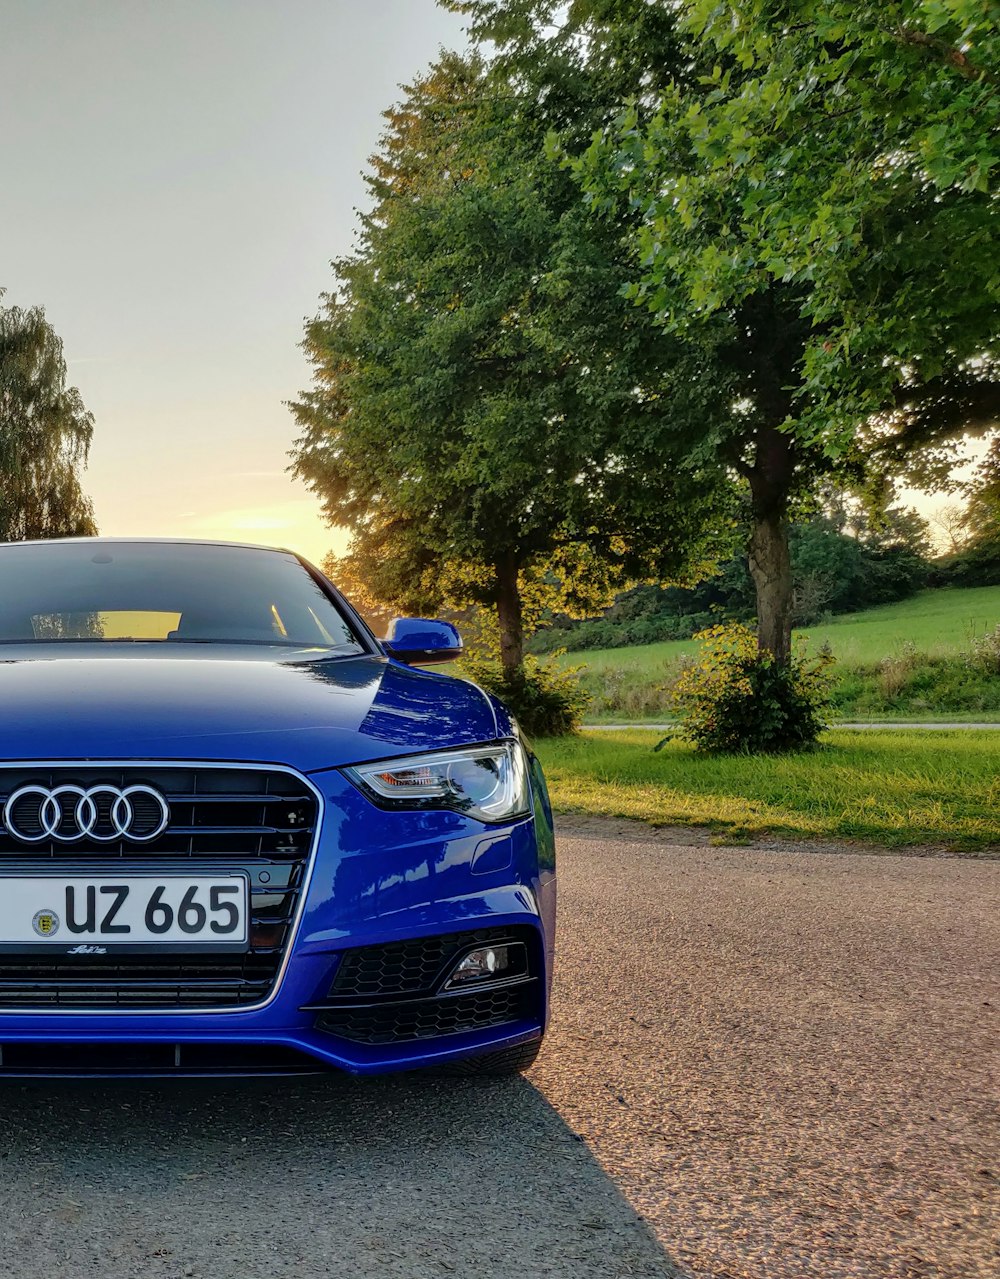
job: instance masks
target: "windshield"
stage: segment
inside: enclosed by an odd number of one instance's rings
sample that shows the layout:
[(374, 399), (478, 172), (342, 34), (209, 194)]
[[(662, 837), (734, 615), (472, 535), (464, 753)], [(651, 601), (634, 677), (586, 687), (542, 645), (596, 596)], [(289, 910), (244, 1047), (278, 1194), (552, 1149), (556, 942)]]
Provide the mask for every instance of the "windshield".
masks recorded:
[(0, 643), (132, 642), (169, 643), (210, 643), (363, 649), (335, 603), (292, 554), (237, 546), (163, 543), (97, 542), (16, 544), (0, 546)]

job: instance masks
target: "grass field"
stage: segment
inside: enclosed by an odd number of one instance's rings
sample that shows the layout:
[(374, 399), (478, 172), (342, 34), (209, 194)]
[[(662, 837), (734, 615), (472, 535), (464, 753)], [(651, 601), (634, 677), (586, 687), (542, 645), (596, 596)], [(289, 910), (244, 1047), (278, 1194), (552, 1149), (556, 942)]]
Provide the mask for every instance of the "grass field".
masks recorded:
[(930, 844), (968, 852), (1000, 845), (1000, 742), (995, 733), (968, 731), (928, 733), (835, 731), (827, 734), (817, 751), (784, 757), (710, 757), (672, 741), (659, 752), (652, 750), (663, 734), (643, 730), (541, 741), (539, 749), (556, 810), (642, 819), (650, 823), (706, 826), (731, 839), (769, 832), (878, 841), (885, 845)]
[[(959, 659), (969, 652), (972, 641), (1000, 625), (1000, 586), (926, 591), (902, 603), (838, 617), (826, 624), (801, 631), (811, 650), (828, 643), (838, 662), (838, 710), (842, 716), (1000, 719), (1000, 681), (975, 679)], [(663, 691), (679, 659), (698, 650), (695, 641), (673, 641), (641, 646), (567, 653), (564, 663), (583, 667), (582, 682), (595, 699), (590, 720), (661, 718), (670, 708)]]

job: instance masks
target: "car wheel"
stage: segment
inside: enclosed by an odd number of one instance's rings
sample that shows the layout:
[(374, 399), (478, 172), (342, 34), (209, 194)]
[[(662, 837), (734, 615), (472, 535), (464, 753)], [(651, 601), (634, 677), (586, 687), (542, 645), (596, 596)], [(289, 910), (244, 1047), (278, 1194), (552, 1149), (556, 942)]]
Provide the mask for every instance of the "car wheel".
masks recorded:
[(539, 1038), (534, 1040), (508, 1048), (457, 1061), (445, 1067), (445, 1073), (455, 1076), (508, 1076), (524, 1072), (534, 1063), (540, 1051), (542, 1040)]

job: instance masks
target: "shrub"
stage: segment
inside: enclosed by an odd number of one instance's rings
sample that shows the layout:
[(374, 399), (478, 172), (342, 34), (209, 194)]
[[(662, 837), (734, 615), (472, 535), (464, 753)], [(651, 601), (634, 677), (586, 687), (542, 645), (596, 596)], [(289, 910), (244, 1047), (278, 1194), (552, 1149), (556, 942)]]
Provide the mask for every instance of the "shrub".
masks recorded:
[(1000, 624), (992, 630), (980, 637), (973, 638), (969, 658), (969, 665), (979, 673), (992, 676), (1000, 675)]
[(879, 691), (886, 700), (896, 697), (907, 687), (915, 670), (926, 660), (911, 641), (906, 641), (898, 653), (885, 657), (879, 665), (878, 679)]
[(938, 656), (918, 655), (907, 663), (904, 653), (888, 669), (886, 663), (839, 668), (837, 682), (833, 692), (834, 707), (837, 713), (846, 718), (893, 715), (919, 718), (929, 712), (940, 714), (970, 714), (993, 713), (1000, 710), (1000, 668), (991, 673), (988, 667), (977, 666), (971, 656)]
[(572, 627), (556, 626), (536, 632), (528, 642), (528, 651), (535, 654), (548, 654), (569, 648), (575, 651), (616, 648), (689, 638), (717, 619), (706, 613), (696, 615), (643, 617), (623, 622), (601, 619), (592, 619), (576, 623)]
[(759, 653), (753, 631), (740, 624), (713, 627), (699, 634), (704, 646), (699, 658), (687, 662), (672, 688), (672, 698), (681, 718), (680, 736), (693, 743), (698, 750), (715, 753), (776, 753), (813, 747), (821, 731), (827, 726), (826, 713), (830, 705), (831, 683), (828, 668), (834, 659), (826, 649), (810, 661), (799, 648), (787, 667), (776, 663), (770, 653)]
[(957, 553), (938, 561), (930, 585), (968, 587), (1000, 585), (1000, 538), (988, 531), (972, 545)]
[(577, 677), (581, 667), (563, 668), (556, 664), (557, 653), (544, 662), (529, 655), (520, 669), (511, 675), (505, 673), (496, 659), (468, 653), (462, 660), (461, 669), (469, 678), (501, 699), (513, 712), (520, 726), (529, 737), (545, 737), (576, 733), (590, 701), (590, 695), (582, 688)]

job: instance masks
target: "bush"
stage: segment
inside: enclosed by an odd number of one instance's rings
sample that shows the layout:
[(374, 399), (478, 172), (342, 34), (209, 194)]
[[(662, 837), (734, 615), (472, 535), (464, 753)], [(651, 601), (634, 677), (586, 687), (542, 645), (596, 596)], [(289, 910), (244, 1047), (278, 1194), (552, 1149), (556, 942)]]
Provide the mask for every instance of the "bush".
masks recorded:
[(988, 533), (962, 551), (938, 561), (930, 585), (968, 587), (1000, 585), (1000, 538)]
[(842, 718), (891, 717), (921, 718), (927, 715), (992, 715), (1000, 710), (1000, 682), (987, 666), (981, 666), (970, 656), (939, 656), (919, 655), (908, 659), (905, 652), (898, 658), (884, 663), (839, 668), (837, 683), (833, 691), (833, 708)]
[(643, 617), (624, 622), (617, 622), (607, 619), (592, 619), (576, 623), (572, 627), (556, 626), (536, 632), (528, 642), (529, 652), (536, 654), (549, 654), (564, 650), (569, 645), (576, 651), (636, 646), (665, 641), (688, 639), (717, 619), (708, 613), (686, 616), (674, 616), (668, 615)]
[(460, 663), (463, 673), (499, 698), (511, 709), (523, 731), (530, 737), (548, 737), (576, 733), (590, 701), (590, 695), (582, 688), (577, 677), (580, 667), (564, 668), (556, 665), (555, 656), (543, 662), (529, 655), (520, 669), (511, 675), (505, 673), (497, 660), (477, 655), (466, 655)]
[(919, 653), (913, 642), (907, 641), (902, 646), (900, 651), (883, 659), (879, 665), (878, 684), (880, 693), (887, 701), (897, 697), (908, 686), (915, 671), (926, 659)]
[(713, 627), (698, 635), (705, 645), (699, 659), (688, 661), (670, 692), (681, 719), (680, 735), (699, 750), (714, 753), (778, 753), (812, 747), (827, 724), (826, 713), (830, 705), (831, 683), (828, 668), (834, 660), (827, 650), (811, 661), (799, 649), (787, 667), (777, 664), (769, 653), (759, 653), (753, 631), (740, 624)]
[(976, 671), (987, 676), (1000, 676), (1000, 624), (994, 630), (972, 640), (969, 658), (969, 665)]

